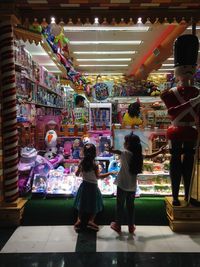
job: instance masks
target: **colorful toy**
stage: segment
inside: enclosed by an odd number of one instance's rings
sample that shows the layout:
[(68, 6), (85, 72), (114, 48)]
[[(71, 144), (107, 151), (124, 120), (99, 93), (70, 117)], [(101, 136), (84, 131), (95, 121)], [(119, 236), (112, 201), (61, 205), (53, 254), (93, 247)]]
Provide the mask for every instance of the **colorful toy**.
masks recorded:
[(80, 149), (81, 151), (80, 143), (81, 145), (80, 139), (75, 139), (72, 147), (72, 158), (75, 159), (80, 159)]
[(50, 154), (47, 152), (50, 152), (56, 154), (57, 150), (57, 134), (55, 130), (55, 128), (57, 124), (54, 120), (48, 122), (48, 126), (49, 130), (47, 132), (45, 137), (46, 151), (45, 157), (48, 158), (50, 158)]

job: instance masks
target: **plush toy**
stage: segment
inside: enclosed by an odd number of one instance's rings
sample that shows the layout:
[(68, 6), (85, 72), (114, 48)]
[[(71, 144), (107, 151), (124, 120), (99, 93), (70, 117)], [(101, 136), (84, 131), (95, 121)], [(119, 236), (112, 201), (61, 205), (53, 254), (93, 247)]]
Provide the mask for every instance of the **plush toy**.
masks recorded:
[(175, 42), (174, 47), (175, 70), (174, 71), (176, 79), (178, 83), (177, 87), (173, 87), (162, 92), (161, 97), (167, 108), (172, 121), (171, 125), (167, 130), (167, 137), (169, 141), (169, 146), (171, 155), (170, 166), (170, 175), (172, 188), (173, 204), (175, 206), (179, 206), (180, 202), (178, 198), (181, 178), (183, 178), (185, 194), (185, 200), (188, 201), (189, 196), (189, 192), (192, 175), (194, 160), (195, 147), (197, 142), (197, 132), (196, 121), (199, 121), (200, 96), (200, 92), (198, 88), (194, 86), (194, 76), (196, 69), (198, 55), (199, 43), (198, 38), (194, 35), (188, 35), (180, 35)]
[(50, 158), (50, 154), (47, 154), (48, 152), (56, 154), (57, 152), (57, 134), (55, 130), (56, 126), (57, 125), (55, 121), (49, 121), (47, 125), (49, 130), (47, 132), (45, 137), (46, 151), (45, 157)]

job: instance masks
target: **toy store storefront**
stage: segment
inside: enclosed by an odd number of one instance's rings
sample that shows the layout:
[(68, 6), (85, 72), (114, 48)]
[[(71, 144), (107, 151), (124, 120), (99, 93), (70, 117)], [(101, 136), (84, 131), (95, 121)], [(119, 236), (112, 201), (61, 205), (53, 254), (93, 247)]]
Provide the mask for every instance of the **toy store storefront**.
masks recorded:
[[(40, 24), (36, 21), (29, 28), (15, 27), (13, 37), (11, 26), (7, 25), (8, 34), (12, 37), (8, 46), (12, 55), (11, 59), (2, 56), (2, 67), (11, 64), (10, 68), (1, 68), (2, 77), (13, 77), (9, 80), (2, 78), (1, 128), (2, 136), (1, 149), (2, 153), (1, 164), (0, 210), (2, 219), (0, 225), (17, 225), (21, 223), (25, 225), (67, 224), (73, 224), (75, 220), (74, 198), (82, 181), (82, 177), (76, 175), (82, 157), (84, 144), (91, 143), (96, 147), (96, 160), (100, 174), (111, 172), (106, 178), (98, 180), (98, 186), (104, 198), (104, 209), (98, 219), (100, 223), (107, 224), (114, 218), (116, 189), (115, 181), (116, 175), (120, 168), (120, 159), (108, 150), (113, 146), (118, 150), (123, 150), (124, 142), (124, 137), (132, 131), (140, 138), (144, 156), (158, 151), (167, 144), (166, 135), (166, 130), (170, 123), (167, 111), (159, 96), (160, 90), (171, 82), (170, 77), (158, 84), (154, 81), (147, 81), (135, 82), (122, 78), (121, 85), (113, 80), (107, 80), (101, 77), (92, 83), (93, 76), (88, 79), (75, 69), (73, 63), (65, 53), (69, 53), (68, 48), (68, 41), (62, 31), (55, 36), (55, 30), (44, 21)], [(164, 196), (171, 195), (171, 188), (169, 176), (169, 154), (159, 154), (155, 157), (144, 161), (143, 173), (138, 175), (136, 196), (138, 218), (140, 224), (145, 224), (147, 213), (155, 215), (151, 224), (167, 224), (165, 213)], [(140, 113), (134, 125), (124, 120), (131, 103), (136, 103), (140, 105)], [(38, 60), (37, 55), (45, 52), (48, 56), (48, 63), (44, 64)], [(76, 100), (81, 94), (85, 106), (79, 106)], [(183, 185), (179, 193), (184, 194)], [(17, 84), (13, 85), (12, 78)], [(56, 75), (58, 71), (63, 75)], [(5, 37), (4, 44), (8, 42)], [(9, 95), (6, 88), (10, 90)]]

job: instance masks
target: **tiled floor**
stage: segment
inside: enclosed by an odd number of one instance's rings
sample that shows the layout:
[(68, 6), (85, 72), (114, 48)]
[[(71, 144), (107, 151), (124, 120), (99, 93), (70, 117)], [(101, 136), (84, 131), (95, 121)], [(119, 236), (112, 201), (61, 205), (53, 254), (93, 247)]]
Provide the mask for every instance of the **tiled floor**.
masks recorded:
[(87, 266), (98, 267), (102, 266), (133, 267), (169, 267), (173, 266), (180, 267), (200, 267), (200, 233), (186, 234), (174, 233), (168, 226), (137, 226), (136, 232), (134, 236), (129, 235), (126, 226), (122, 226), (122, 233), (120, 236), (107, 226), (101, 226), (100, 230), (97, 234), (91, 231), (83, 232), (78, 234), (74, 232), (73, 226), (19, 226), (14, 233), (10, 232), (11, 236), (2, 248), (0, 252), (0, 267), (62, 267), (70, 266), (78, 267)]
[[(172, 232), (170, 228), (166, 226), (137, 226), (137, 228), (134, 236), (128, 234), (127, 227), (123, 226), (121, 235), (119, 235), (112, 230), (109, 226), (102, 226), (100, 230), (97, 234), (88, 232), (86, 237), (83, 232), (82, 235), (82, 243), (85, 237), (85, 243), (87, 243), (87, 236), (90, 241), (95, 238), (96, 244), (96, 252), (200, 252), (200, 234), (195, 233), (193, 234), (181, 234)], [(0, 253), (29, 253), (62, 252), (76, 252), (77, 244), (80, 240), (81, 235), (74, 232), (73, 226), (19, 226), (2, 249)], [(87, 246), (84, 252), (87, 252)]]

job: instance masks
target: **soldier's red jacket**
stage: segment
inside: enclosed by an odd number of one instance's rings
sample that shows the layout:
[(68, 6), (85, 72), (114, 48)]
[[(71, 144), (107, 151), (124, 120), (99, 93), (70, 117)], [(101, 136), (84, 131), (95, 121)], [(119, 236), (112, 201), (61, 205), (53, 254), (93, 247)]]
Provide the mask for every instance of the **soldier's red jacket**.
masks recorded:
[(191, 141), (197, 139), (197, 128), (196, 130), (197, 121), (199, 122), (200, 117), (198, 105), (193, 108), (190, 103), (190, 99), (197, 97), (200, 91), (197, 87), (191, 86), (179, 86), (170, 89), (170, 90), (165, 91), (161, 94), (161, 98), (165, 104), (168, 110), (168, 114), (170, 115), (172, 121), (172, 125), (167, 129), (167, 138), (170, 140)]

